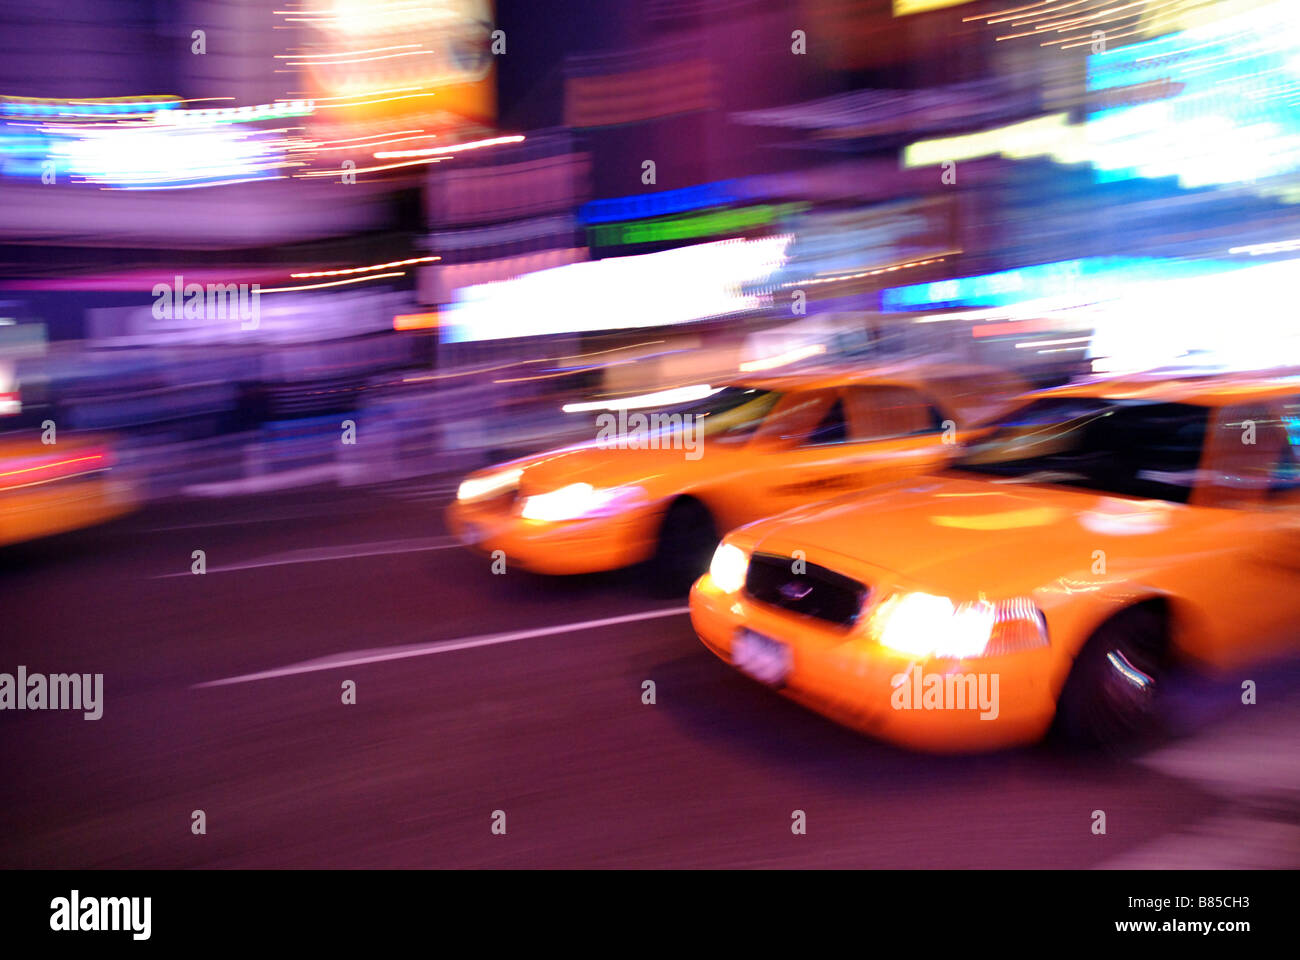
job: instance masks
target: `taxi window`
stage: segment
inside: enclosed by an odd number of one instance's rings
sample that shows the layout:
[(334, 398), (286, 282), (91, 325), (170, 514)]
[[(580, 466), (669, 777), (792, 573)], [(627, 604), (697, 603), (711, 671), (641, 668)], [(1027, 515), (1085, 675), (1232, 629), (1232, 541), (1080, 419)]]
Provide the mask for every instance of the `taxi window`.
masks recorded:
[(836, 398), (817, 425), (803, 441), (803, 445), (820, 445), (844, 443), (848, 440), (848, 432), (842, 400)]
[(882, 385), (852, 387), (847, 390), (855, 438), (865, 440), (908, 436), (936, 432), (942, 428), (942, 419), (937, 410), (920, 392), (905, 386)]
[(1216, 487), (1238, 494), (1275, 492), (1286, 488), (1288, 474), (1292, 473), (1290, 438), (1278, 411), (1263, 404), (1242, 404), (1224, 408), (1218, 420), (1215, 465), (1207, 480)]
[(1284, 399), (1281, 410), (1281, 420), (1282, 440), (1279, 453), (1274, 462), (1270, 485), (1270, 492), (1275, 493), (1300, 490), (1300, 397)]
[[(819, 432), (833, 436), (835, 419), (843, 420), (842, 406), (838, 402), (837, 392), (830, 390), (812, 390), (787, 394), (777, 403), (756, 434), (757, 440), (761, 442), (779, 441), (786, 443), (793, 441), (803, 444), (808, 443), (811, 434)], [(834, 411), (837, 406), (840, 411), (837, 415)]]
[(1108, 493), (1186, 503), (1200, 483), (1199, 467), (1202, 451), (1211, 433), (1209, 408), (1199, 405), (1123, 398), (1069, 397), (1041, 397), (1002, 416), (989, 435), (969, 445), (952, 469), (987, 475), (1003, 483), (1045, 483), (1066, 485)]
[(1269, 497), (1300, 490), (1300, 397), (1284, 398), (1278, 408), (1270, 409), (1260, 406), (1231, 408), (1221, 425), (1226, 434), (1224, 448), (1233, 452), (1224, 459), (1236, 460), (1229, 472), (1240, 475), (1251, 487), (1263, 488)]
[(693, 415), (703, 426), (704, 432), (711, 442), (717, 442), (738, 444), (747, 441), (781, 398), (781, 394), (773, 391), (743, 387), (725, 387), (706, 398), (682, 408), (681, 413)]
[(686, 422), (694, 421), (711, 443), (744, 444), (757, 429), (780, 399), (782, 394), (764, 389), (741, 386), (728, 386), (713, 390), (703, 398), (676, 405), (670, 405), (658, 408), (650, 415), (654, 417), (681, 418)]

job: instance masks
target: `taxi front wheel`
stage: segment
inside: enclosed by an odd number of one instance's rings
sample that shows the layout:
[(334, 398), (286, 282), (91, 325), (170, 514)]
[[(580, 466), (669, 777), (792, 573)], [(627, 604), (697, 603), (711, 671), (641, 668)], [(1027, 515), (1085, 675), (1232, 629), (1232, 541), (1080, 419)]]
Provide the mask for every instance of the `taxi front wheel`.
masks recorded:
[(707, 570), (719, 538), (710, 512), (701, 502), (688, 498), (683, 498), (674, 502), (668, 510), (661, 525), (656, 551), (651, 563), (657, 587), (665, 593), (674, 594), (685, 593), (694, 581)]
[(1166, 669), (1166, 621), (1159, 611), (1150, 607), (1138, 606), (1121, 612), (1103, 624), (1084, 645), (1071, 670), (1059, 700), (1056, 717), (1058, 730), (1068, 741), (1085, 746), (1131, 747), (1159, 737), (1161, 730), (1160, 696)]

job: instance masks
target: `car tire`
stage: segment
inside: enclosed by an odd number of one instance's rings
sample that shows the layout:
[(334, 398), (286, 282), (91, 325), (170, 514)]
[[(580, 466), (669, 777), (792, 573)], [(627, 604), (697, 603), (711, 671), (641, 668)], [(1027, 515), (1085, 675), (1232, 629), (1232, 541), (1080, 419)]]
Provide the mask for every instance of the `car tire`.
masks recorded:
[(1160, 738), (1163, 728), (1161, 710), (1163, 681), (1167, 673), (1167, 621), (1158, 610), (1143, 605), (1122, 611), (1100, 626), (1085, 644), (1074, 663), (1058, 701), (1056, 727), (1065, 740), (1081, 747), (1123, 749), (1141, 745)]
[(657, 587), (665, 594), (679, 595), (688, 591), (694, 580), (707, 571), (713, 553), (720, 539), (708, 508), (695, 499), (683, 498), (675, 501), (668, 510), (661, 525), (655, 554), (652, 561), (652, 568)]

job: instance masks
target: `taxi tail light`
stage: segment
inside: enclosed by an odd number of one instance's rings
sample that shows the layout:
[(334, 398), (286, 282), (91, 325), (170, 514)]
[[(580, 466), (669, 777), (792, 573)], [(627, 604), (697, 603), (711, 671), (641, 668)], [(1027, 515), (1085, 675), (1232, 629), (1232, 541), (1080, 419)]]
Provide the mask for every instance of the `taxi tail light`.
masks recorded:
[(1029, 598), (1013, 598), (994, 603), (994, 622), (984, 655), (989, 656), (1007, 654), (1049, 645), (1045, 617)]
[(113, 465), (112, 456), (105, 448), (88, 448), (72, 452), (20, 458), (7, 461), (0, 461), (0, 490), (13, 489), (61, 479), (71, 478), (106, 469)]

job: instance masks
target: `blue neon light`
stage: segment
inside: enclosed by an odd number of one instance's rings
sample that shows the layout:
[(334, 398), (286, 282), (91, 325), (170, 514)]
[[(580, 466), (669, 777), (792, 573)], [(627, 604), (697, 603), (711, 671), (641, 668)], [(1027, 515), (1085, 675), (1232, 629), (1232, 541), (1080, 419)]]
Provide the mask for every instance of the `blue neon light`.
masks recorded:
[(885, 312), (910, 312), (947, 309), (996, 307), (1073, 293), (1080, 301), (1114, 292), (1115, 287), (1121, 284), (1179, 279), (1244, 268), (1245, 263), (1213, 260), (1185, 261), (1148, 258), (1115, 257), (1111, 258), (1088, 258), (1034, 265), (982, 275), (957, 278), (885, 289), (880, 292), (881, 310)]
[(673, 190), (618, 198), (591, 201), (581, 207), (578, 216), (579, 222), (584, 225), (647, 218), (731, 203), (745, 198), (748, 193), (737, 180), (725, 180)]

